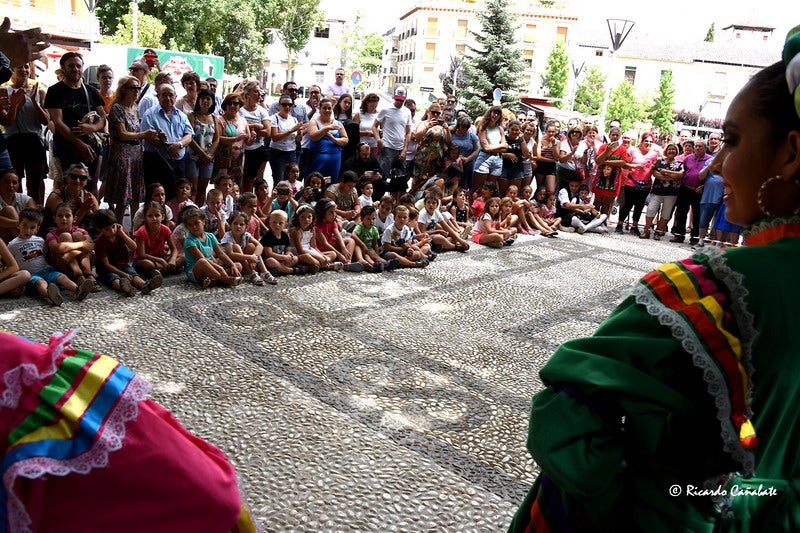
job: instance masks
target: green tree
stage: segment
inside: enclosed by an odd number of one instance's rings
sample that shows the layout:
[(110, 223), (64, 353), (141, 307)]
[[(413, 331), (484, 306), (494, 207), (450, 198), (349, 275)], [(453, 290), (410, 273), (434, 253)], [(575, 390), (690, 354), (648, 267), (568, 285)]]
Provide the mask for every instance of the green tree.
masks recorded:
[(671, 70), (665, 70), (660, 81), (658, 93), (649, 112), (651, 123), (659, 127), (661, 131), (672, 131), (675, 118), (675, 114), (673, 110), (676, 92), (673, 83)]
[(634, 92), (633, 86), (625, 79), (617, 88), (612, 91), (609, 101), (607, 112), (607, 122), (604, 126), (607, 131), (609, 122), (613, 119), (620, 120), (622, 131), (633, 128), (637, 122), (642, 120), (646, 117), (644, 111)]
[(566, 106), (565, 98), (567, 94), (567, 87), (569, 75), (569, 60), (565, 45), (559, 42), (551, 51), (549, 55), (543, 81), (546, 88), (545, 96), (555, 99), (553, 102), (554, 107), (562, 108)]
[(469, 46), (463, 62), (463, 72), (469, 86), (464, 91), (465, 107), (472, 117), (484, 113), (491, 103), (493, 90), (498, 87), (503, 91), (501, 105), (512, 105), (518, 101), (517, 95), (523, 84), (522, 75), (524, 68), (521, 49), (510, 38), (517, 31), (516, 18), (511, 17), (507, 0), (488, 0), (486, 7), (488, 13), (477, 12), (476, 16), (482, 28), (481, 32), (471, 32), (476, 42), (475, 46)]
[[(144, 14), (137, 14), (137, 46), (158, 48), (162, 47), (161, 40), (166, 30), (166, 26), (160, 21), (154, 17)], [(129, 45), (133, 45), (133, 16), (130, 11), (123, 15), (114, 34), (109, 36), (102, 36), (102, 43)]]
[(305, 47), (309, 40), (313, 30), (323, 19), (323, 14), (319, 8), (319, 0), (270, 0), (263, 5), (268, 6), (266, 10), (261, 8), (262, 17), (260, 21), (257, 13), (258, 27), (264, 28), (268, 27), (277, 28), (280, 32), (280, 38), (287, 51), (288, 60), (287, 79), (292, 79), (297, 53)]
[(704, 40), (706, 42), (714, 42), (715, 38), (715, 23), (712, 22), (707, 32), (706, 36)]
[[(224, 57), (226, 61), (226, 71), (248, 77), (260, 78), (260, 73), (263, 62), (264, 50), (264, 44), (262, 34), (258, 29), (255, 15), (252, 10), (244, 9), (247, 4), (246, 0), (222, 0), (217, 11), (208, 17), (208, 22), (204, 29), (210, 30), (203, 36), (203, 41), (196, 42), (198, 52), (218, 55)], [(236, 35), (236, 39), (230, 39), (230, 35)]]
[(585, 115), (601, 115), (604, 96), (604, 85), (606, 81), (606, 76), (598, 66), (592, 65), (589, 69), (581, 83), (577, 87), (576, 92), (574, 109), (579, 113)]
[(338, 45), (340, 52), (339, 56), (330, 59), (331, 63), (339, 62), (340, 66), (348, 66), (363, 71), (368, 74), (379, 74), (382, 63), (383, 39), (378, 33), (369, 33), (362, 23), (361, 14), (358, 13), (352, 25), (346, 26), (343, 32), (342, 39)]

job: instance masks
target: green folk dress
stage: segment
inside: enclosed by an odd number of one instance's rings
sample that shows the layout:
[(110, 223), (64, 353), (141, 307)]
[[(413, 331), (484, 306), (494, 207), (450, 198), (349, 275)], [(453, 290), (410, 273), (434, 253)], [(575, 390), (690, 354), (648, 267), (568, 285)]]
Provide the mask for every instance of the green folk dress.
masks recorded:
[(509, 531), (673, 531), (800, 531), (800, 295), (800, 217), (764, 219), (747, 230), (745, 248), (697, 253), (687, 260), (663, 265), (645, 276), (591, 338), (573, 340), (560, 347), (539, 373), (546, 388), (533, 398), (527, 447), (542, 471), (514, 519)]

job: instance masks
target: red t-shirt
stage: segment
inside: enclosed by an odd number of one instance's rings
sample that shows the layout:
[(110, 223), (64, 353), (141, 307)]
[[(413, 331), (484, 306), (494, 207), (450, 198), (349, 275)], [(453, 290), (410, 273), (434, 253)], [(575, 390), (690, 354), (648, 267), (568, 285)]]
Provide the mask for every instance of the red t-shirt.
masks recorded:
[[(145, 247), (145, 253), (157, 257), (163, 258), (169, 251), (167, 241), (170, 237), (172, 233), (168, 226), (161, 224), (159, 231), (155, 234), (151, 234), (148, 230), (146, 224), (137, 229), (134, 233), (134, 239), (143, 239)], [(142, 259), (135, 253), (134, 259)]]

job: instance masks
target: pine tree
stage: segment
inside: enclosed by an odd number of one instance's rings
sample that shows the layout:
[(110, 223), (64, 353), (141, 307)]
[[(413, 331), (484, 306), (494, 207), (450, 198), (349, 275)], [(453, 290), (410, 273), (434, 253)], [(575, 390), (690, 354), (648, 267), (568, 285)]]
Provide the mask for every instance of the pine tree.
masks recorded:
[[(609, 102), (607, 112), (607, 122), (611, 120), (616, 119), (620, 120), (622, 130), (625, 131), (634, 127), (636, 123), (642, 120), (645, 114), (634, 92), (633, 86), (625, 79), (617, 88), (612, 91)], [(607, 131), (609, 127), (607, 123), (603, 126)]]
[(715, 38), (715, 24), (712, 22), (707, 32), (707, 34), (704, 40), (706, 42), (714, 42)]
[(549, 55), (543, 80), (546, 87), (546, 96), (554, 99), (553, 104), (555, 107), (562, 108), (566, 106), (567, 87), (569, 75), (569, 60), (565, 45), (559, 42), (551, 51)]
[(476, 42), (475, 47), (469, 46), (463, 62), (463, 70), (468, 86), (462, 93), (465, 101), (465, 108), (471, 116), (478, 116), (484, 113), (491, 103), (493, 90), (499, 87), (503, 92), (501, 104), (505, 106), (513, 105), (518, 99), (517, 94), (523, 85), (522, 74), (524, 67), (521, 50), (517, 47), (513, 37), (517, 29), (516, 20), (509, 13), (507, 0), (489, 0), (486, 5), (487, 13), (475, 13), (482, 28), (481, 32), (471, 32)]
[(574, 109), (579, 113), (585, 115), (601, 115), (604, 96), (604, 84), (606, 81), (606, 76), (603, 72), (597, 65), (592, 65), (583, 80), (578, 86), (576, 92)]
[(675, 101), (675, 96), (676, 92), (672, 80), (672, 70), (667, 70), (663, 72), (660, 82), (658, 94), (650, 110), (650, 119), (652, 124), (658, 126), (661, 131), (672, 131), (675, 118), (675, 114), (673, 108)]

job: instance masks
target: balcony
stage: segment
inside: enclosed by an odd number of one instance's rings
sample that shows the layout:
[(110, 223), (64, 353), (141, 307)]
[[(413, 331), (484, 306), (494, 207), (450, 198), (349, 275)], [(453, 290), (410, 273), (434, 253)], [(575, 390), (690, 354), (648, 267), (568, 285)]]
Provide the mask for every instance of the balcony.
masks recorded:
[(96, 39), (100, 34), (99, 23), (96, 17), (89, 13), (82, 1), (74, 2), (79, 11), (73, 11), (73, 3), (63, 0), (38, 1), (26, 0), (0, 0), (0, 6), (3, 6), (3, 14), (12, 20), (12, 27), (16, 29), (26, 29), (32, 27), (40, 27), (47, 33), (51, 34), (55, 43), (61, 44), (65, 41), (73, 41), (90, 42)]

